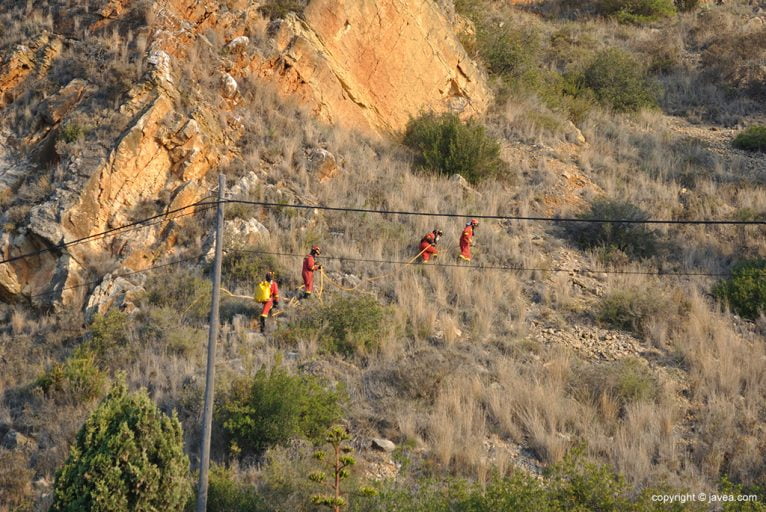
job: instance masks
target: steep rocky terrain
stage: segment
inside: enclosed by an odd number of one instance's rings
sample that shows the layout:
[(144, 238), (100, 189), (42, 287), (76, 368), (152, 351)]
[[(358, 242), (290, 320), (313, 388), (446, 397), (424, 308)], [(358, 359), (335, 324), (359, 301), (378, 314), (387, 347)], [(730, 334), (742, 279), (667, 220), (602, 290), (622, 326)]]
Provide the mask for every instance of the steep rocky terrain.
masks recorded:
[[(32, 210), (3, 235), (2, 254), (7, 258), (90, 236), (126, 224), (136, 206), (167, 195), (166, 209), (184, 215), (178, 208), (195, 203), (208, 194), (202, 183), (210, 170), (242, 157), (235, 147), (244, 127), (231, 114), (240, 102), (237, 79), (257, 76), (273, 82), (278, 91), (301, 102), (321, 119), (380, 136), (402, 130), (409, 118), (424, 110), (455, 111), (467, 116), (483, 113), (491, 96), (484, 77), (459, 44), (445, 15), (431, 2), (351, 2), (340, 7), (334, 2), (313, 2), (300, 19), (294, 14), (265, 26), (257, 3), (239, 1), (225, 7), (217, 2), (175, 1), (148, 8), (153, 20), (144, 26), (131, 18), (137, 8), (117, 0), (104, 4), (96, 14), (87, 16), (88, 31), (119, 37), (123, 30), (136, 30), (136, 42), (126, 42), (124, 58), (144, 62), (147, 68), (115, 103), (95, 113), (93, 96), (102, 92), (85, 78), (75, 78), (57, 88), (52, 77), (44, 98), (24, 105), (33, 112), (30, 122), (4, 137), (1, 182), (6, 212), (2, 222), (7, 225), (22, 183), (45, 178), (46, 185), (32, 205), (27, 197), (23, 201)], [(69, 248), (65, 254), (45, 253), (34, 261), (19, 260), (3, 267), (0, 294), (7, 299), (37, 297), (36, 303), (81, 303), (80, 285), (93, 260), (111, 257), (133, 271), (148, 267), (167, 250), (173, 232), (162, 224), (136, 238), (132, 234), (105, 241), (91, 241)], [(79, 52), (78, 41), (47, 31), (27, 45), (19, 43), (3, 58), (0, 91), (8, 110), (35, 77), (42, 80), (64, 47)], [(210, 90), (202, 90), (182, 77), (184, 62), (198, 58), (195, 44), (213, 48), (212, 38), (221, 49), (205, 54)], [(114, 123), (107, 129), (99, 125), (98, 140), (87, 133), (84, 145), (68, 154), (61, 141), (71, 130), (92, 130), (87, 123)], [(66, 14), (60, 10), (52, 28), (59, 30)], [(52, 165), (59, 167), (54, 175), (42, 177)]]
[[(372, 209), (517, 216), (569, 217), (583, 214), (605, 199), (622, 204), (616, 213), (663, 219), (763, 220), (766, 213), (766, 154), (734, 147), (733, 140), (746, 126), (764, 123), (766, 15), (755, 2), (688, 2), (692, 9), (648, 21), (598, 11), (610, 2), (415, 0), (142, 0), (28, 0), (0, 4), (0, 98), (0, 261), (0, 317), (0, 510), (48, 510), (55, 479), (77, 431), (113, 381), (125, 379), (130, 388), (145, 387), (163, 411), (178, 413), (193, 470), (197, 466), (212, 247), (212, 210), (203, 203), (214, 196), (218, 172), (226, 175), (229, 198)], [(654, 511), (643, 492), (715, 492), (729, 484), (760, 493), (766, 485), (766, 324), (763, 315), (748, 318), (733, 313), (715, 290), (739, 261), (766, 258), (763, 225), (656, 225), (619, 246), (586, 247), (564, 222), (481, 221), (474, 268), (458, 267), (455, 257), (464, 219), (272, 208), (232, 203), (226, 207), (223, 324), (218, 356), (219, 396), (216, 415), (258, 369), (284, 368), (291, 375), (310, 376), (347, 395), (342, 412), (358, 462), (352, 483), (407, 497), (400, 510), (448, 510), (424, 504), (432, 486), (465, 490), (514, 473), (548, 483), (547, 471), (580, 450), (625, 480), (627, 497)], [(232, 481), (265, 499), (246, 511), (314, 511), (306, 481), (313, 448), (295, 438), (256, 455), (227, 438), (217, 415), (212, 457)], [(495, 140), (504, 164), (498, 174), (480, 181), (424, 168), (402, 139), (410, 120), (429, 112), (457, 114)], [(599, 58), (615, 50), (629, 56), (611, 63), (651, 90), (652, 100), (622, 112), (589, 75)], [(279, 273), (284, 305), (264, 336), (251, 329), (259, 308), (248, 299), (266, 269)], [(325, 271), (313, 300), (301, 301), (300, 263), (308, 247), (321, 244)], [(445, 234), (435, 266), (408, 266), (420, 236), (438, 226)], [(355, 494), (350, 511), (390, 510), (394, 501), (370, 505)]]

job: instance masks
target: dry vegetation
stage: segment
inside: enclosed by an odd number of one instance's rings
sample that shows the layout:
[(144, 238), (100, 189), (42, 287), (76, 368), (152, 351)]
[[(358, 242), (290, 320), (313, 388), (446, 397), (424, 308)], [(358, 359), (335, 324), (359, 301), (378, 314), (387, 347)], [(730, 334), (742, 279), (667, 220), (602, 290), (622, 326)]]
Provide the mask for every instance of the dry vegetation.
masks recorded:
[[(621, 473), (635, 490), (662, 485), (691, 492), (716, 489), (724, 476), (744, 486), (766, 486), (766, 318), (747, 321), (732, 314), (711, 295), (717, 279), (703, 276), (648, 276), (640, 272), (727, 272), (738, 260), (766, 256), (766, 236), (760, 227), (702, 226), (653, 226), (656, 248), (638, 256), (610, 248), (580, 249), (561, 227), (521, 222), (483, 222), (478, 229), (477, 263), (531, 269), (519, 272), (361, 263), (352, 259), (409, 261), (422, 234), (434, 228), (434, 219), (236, 207), (235, 217), (257, 218), (273, 235), (256, 250), (295, 256), (252, 255), (227, 269), (227, 286), (236, 293), (251, 293), (253, 275), (268, 267), (279, 271), (287, 298), (297, 294), (299, 260), (312, 243), (321, 243), (327, 274), (349, 286), (349, 274), (364, 281), (354, 295), (384, 309), (385, 326), (364, 349), (333, 350), (309, 329), (282, 335), (313, 310), (304, 303), (287, 309), (273, 337), (250, 334), (246, 317), (255, 314), (251, 304), (226, 301), (219, 365), (219, 394), (226, 396), (238, 379), (278, 365), (293, 373), (311, 373), (343, 386), (350, 397), (343, 412), (358, 449), (382, 434), (398, 443), (399, 483), (406, 487), (421, 478), (461, 477), (482, 482), (520, 468), (534, 472), (561, 461), (569, 449), (585, 442), (588, 455)], [(656, 22), (656, 28), (625, 24), (570, 9), (564, 0), (543, 2), (538, 11), (490, 4), (491, 20), (532, 31), (541, 49), (532, 66), (564, 76), (581, 68), (603, 48), (614, 46), (632, 55), (663, 88), (656, 107), (622, 115), (595, 100), (539, 87), (538, 78), (493, 75), (498, 99), (485, 121), (513, 174), (463, 188), (447, 177), (414, 173), (413, 155), (398, 142), (376, 141), (315, 122), (308, 113), (253, 77), (240, 82), (241, 103), (230, 115), (244, 125), (238, 158), (227, 171), (230, 184), (253, 172), (260, 182), (248, 199), (386, 209), (497, 214), (579, 214), (601, 196), (635, 205), (654, 218), (761, 218), (766, 210), (766, 158), (731, 147), (736, 127), (763, 120), (763, 78), (751, 80), (750, 46), (764, 50), (763, 25), (746, 28), (753, 11), (745, 2), (706, 7)], [(0, 447), (0, 510), (44, 509), (50, 500), (50, 484), (78, 428), (104, 391), (97, 379), (124, 371), (130, 388), (145, 386), (163, 411), (178, 410), (192, 464), (196, 463), (203, 380), (203, 332), (209, 285), (200, 266), (157, 271), (149, 276), (135, 317), (116, 312), (86, 326), (80, 312), (42, 313), (20, 305), (0, 305), (0, 440), (10, 428), (34, 439), (34, 445), (12, 449)], [(88, 109), (86, 143), (120, 128), (120, 115), (112, 113), (124, 85), (140, 76), (145, 39), (129, 29), (147, 21), (138, 11), (124, 32), (86, 35), (96, 57), (69, 46), (46, 79), (65, 83), (76, 65), (98, 67), (97, 57), (122, 70), (118, 75), (103, 68), (93, 79), (102, 92)], [(221, 474), (287, 510), (309, 510), (301, 475), (310, 450), (301, 443), (269, 449), (264, 456), (240, 458), (221, 441), (214, 442), (215, 459), (231, 468)], [(0, 50), (54, 27), (55, 10), (36, 5), (30, 14), (22, 3), (3, 9)], [(323, 147), (343, 161), (341, 174), (321, 185), (309, 170), (308, 152)], [(47, 81), (31, 89), (7, 111), (20, 135)], [(199, 222), (183, 228), (181, 256), (198, 254), (212, 218), (201, 215)], [(461, 221), (438, 220), (445, 237), (436, 263), (454, 263)], [(185, 64), (184, 81), (208, 76), (203, 52), (221, 49), (200, 44), (198, 56)], [(43, 175), (27, 184), (29, 198), (51, 192)], [(341, 295), (327, 283), (322, 300), (331, 303)], [(631, 350), (612, 350), (618, 340), (626, 340)], [(573, 269), (605, 269), (626, 273), (578, 272)], [(374, 456), (360, 464), (373, 474)], [(73, 13), (74, 31), (85, 13)], [(586, 186), (572, 186), (569, 177), (578, 177)], [(577, 128), (588, 142), (577, 143)], [(595, 352), (584, 342), (595, 338)]]

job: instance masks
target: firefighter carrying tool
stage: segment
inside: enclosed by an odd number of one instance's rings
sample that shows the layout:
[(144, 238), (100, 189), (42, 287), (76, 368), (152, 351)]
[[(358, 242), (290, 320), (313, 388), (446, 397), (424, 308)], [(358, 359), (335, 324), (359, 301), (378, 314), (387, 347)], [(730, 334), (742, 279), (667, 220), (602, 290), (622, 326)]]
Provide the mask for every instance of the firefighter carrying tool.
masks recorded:
[(316, 245), (313, 245), (310, 252), (303, 260), (302, 275), (304, 286), (304, 292), (302, 298), (307, 298), (311, 296), (313, 292), (314, 272), (321, 269), (322, 267), (316, 259), (321, 253), (320, 247)]
[(467, 223), (460, 238), (459, 244), (460, 250), (459, 259), (465, 261), (471, 261), (472, 257), (471, 251), (471, 247), (473, 244), (472, 240), (475, 234), (475, 231), (479, 223), (477, 219), (471, 219), (471, 221)]
[(424, 235), (420, 242), (419, 249), (420, 253), (419, 254), (422, 263), (428, 263), (431, 257), (435, 257), (438, 255), (437, 244), (443, 233), (440, 229), (436, 229)]
[(255, 298), (256, 302), (263, 304), (263, 308), (260, 317), (260, 332), (265, 335), (266, 325), (266, 320), (270, 315), (273, 309), (279, 308), (279, 291), (277, 283), (272, 272), (268, 272), (265, 277), (265, 280), (259, 283), (256, 287)]

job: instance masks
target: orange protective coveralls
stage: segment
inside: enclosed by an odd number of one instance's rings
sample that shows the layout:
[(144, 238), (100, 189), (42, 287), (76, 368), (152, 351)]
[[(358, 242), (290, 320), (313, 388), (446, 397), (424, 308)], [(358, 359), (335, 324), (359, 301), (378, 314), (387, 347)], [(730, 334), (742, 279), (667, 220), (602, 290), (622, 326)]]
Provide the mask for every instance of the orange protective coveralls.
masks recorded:
[(460, 254), (459, 258), (470, 262), (472, 257), (471, 252), (472, 239), (474, 234), (473, 231), (473, 226), (470, 225), (465, 227), (460, 238)]
[(302, 275), (305, 291), (307, 294), (311, 294), (313, 291), (313, 277), (314, 271), (319, 270), (319, 265), (317, 264), (313, 255), (309, 254), (303, 259)]
[(434, 235), (431, 231), (422, 238), (419, 247), (420, 256), (423, 263), (427, 263), (431, 257), (437, 255), (438, 251), (434, 245), (435, 239)]
[(263, 303), (263, 307), (261, 315), (263, 318), (268, 317), (275, 303), (275, 302), (279, 302), (279, 291), (278, 286), (276, 281), (272, 281), (270, 289), (271, 293), (271, 297), (267, 302)]

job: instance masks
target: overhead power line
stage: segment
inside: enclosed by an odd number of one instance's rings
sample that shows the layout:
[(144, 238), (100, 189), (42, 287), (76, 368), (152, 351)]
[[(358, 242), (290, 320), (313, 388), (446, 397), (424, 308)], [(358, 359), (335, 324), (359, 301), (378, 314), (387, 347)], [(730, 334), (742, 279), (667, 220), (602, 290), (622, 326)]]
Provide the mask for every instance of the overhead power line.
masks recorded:
[(559, 223), (590, 223), (633, 224), (684, 225), (766, 225), (766, 220), (740, 220), (706, 219), (618, 219), (563, 217), (493, 215), (414, 211), (410, 210), (387, 210), (349, 207), (334, 207), (321, 205), (295, 204), (287, 204), (237, 199), (226, 199), (224, 203), (243, 204), (271, 208), (285, 208), (353, 213), (366, 213), (371, 214), (455, 218), (510, 221), (533, 221)]
[[(36, 256), (49, 252), (60, 251), (69, 247), (88, 242), (96, 241), (109, 236), (116, 236), (133, 231), (137, 229), (141, 229), (178, 218), (199, 213), (210, 209), (216, 205), (216, 202), (203, 202), (204, 200), (198, 202), (165, 212), (154, 216), (139, 220), (84, 237), (67, 242), (63, 242), (48, 247), (0, 260), (0, 264), (10, 263)], [(205, 207), (192, 212), (169, 217), (174, 214), (198, 206)]]
[[(401, 260), (392, 260), (363, 258), (322, 256), (321, 259), (344, 262), (365, 263), (386, 264), (402, 266), (415, 265), (421, 265), (425, 268), (436, 267), (450, 268), (454, 267), (469, 270), (491, 270), (515, 272), (530, 271), (560, 273), (593, 274), (638, 275), (666, 277), (681, 277), (694, 276), (717, 277), (726, 277), (732, 275), (728, 273), (696, 272), (635, 271), (626, 270), (588, 269), (571, 269), (560, 267), (529, 267), (509, 265), (476, 265), (456, 263), (433, 263), (423, 264)], [(248, 253), (253, 254), (302, 258), (306, 255), (294, 253), (237, 249), (228, 253)]]

